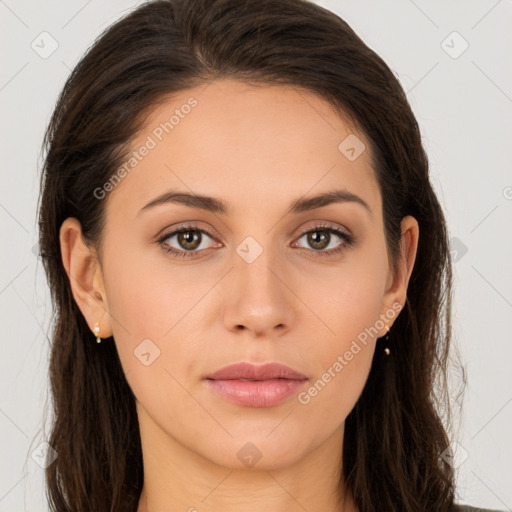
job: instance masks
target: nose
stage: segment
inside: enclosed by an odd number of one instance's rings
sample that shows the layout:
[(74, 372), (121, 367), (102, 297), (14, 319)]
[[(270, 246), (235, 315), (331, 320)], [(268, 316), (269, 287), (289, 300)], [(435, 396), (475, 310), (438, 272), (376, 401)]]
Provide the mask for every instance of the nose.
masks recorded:
[(290, 329), (293, 323), (295, 314), (294, 305), (293, 282), (293, 277), (287, 276), (282, 265), (277, 264), (275, 260), (271, 261), (267, 255), (269, 251), (263, 251), (255, 260), (249, 263), (242, 258), (235, 262), (228, 278), (230, 283), (229, 290), (229, 298), (226, 302), (223, 314), (225, 326), (229, 331), (249, 331), (254, 338), (274, 338), (282, 335)]

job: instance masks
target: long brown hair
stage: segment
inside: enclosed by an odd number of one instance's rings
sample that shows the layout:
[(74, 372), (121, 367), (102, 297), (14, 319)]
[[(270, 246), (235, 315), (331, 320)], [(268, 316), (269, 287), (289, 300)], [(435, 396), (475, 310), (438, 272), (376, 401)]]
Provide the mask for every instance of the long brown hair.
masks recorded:
[(382, 198), (386, 244), (394, 266), (400, 251), (400, 220), (410, 214), (419, 222), (419, 246), (405, 305), (388, 336), (392, 354), (387, 357), (378, 343), (367, 383), (353, 410), (346, 419), (343, 450), (343, 476), (361, 512), (383, 511), (440, 512), (452, 510), (455, 494), (454, 471), (443, 455), (449, 450), (451, 419), (447, 372), (451, 335), (451, 297), (452, 273), (445, 217), (429, 179), (429, 167), (417, 122), (400, 83), (382, 59), (359, 38), (345, 21), (330, 11), (306, 0), (157, 0), (144, 3), (104, 31), (72, 71), (58, 99), (43, 142), (46, 153), (41, 181), (39, 220), (41, 254), (50, 287), (54, 309), (49, 370), (54, 417), (48, 441), (59, 457), (45, 469), (47, 493), (52, 512), (136, 511), (143, 482), (142, 452), (134, 396), (127, 383), (113, 342), (97, 344), (72, 295), (60, 255), (59, 228), (68, 216), (80, 220), (85, 241), (92, 247), (99, 247), (105, 219), (105, 201), (98, 200), (93, 191), (107, 182), (124, 160), (128, 145), (141, 127), (147, 112), (171, 93), (224, 77), (255, 83), (284, 84), (304, 88), (323, 97), (368, 138)]

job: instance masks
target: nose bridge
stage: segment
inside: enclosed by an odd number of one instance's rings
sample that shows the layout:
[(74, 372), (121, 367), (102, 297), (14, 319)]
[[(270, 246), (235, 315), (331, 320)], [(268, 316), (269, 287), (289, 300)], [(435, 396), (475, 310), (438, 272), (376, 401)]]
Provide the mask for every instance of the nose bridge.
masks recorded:
[(267, 236), (262, 244), (252, 236), (248, 236), (237, 246), (236, 251), (239, 257), (234, 269), (238, 278), (243, 282), (243, 291), (252, 295), (261, 293), (267, 296), (282, 285), (276, 277), (276, 273), (278, 265), (276, 256), (277, 248), (271, 248), (271, 237)]
[[(234, 285), (231, 289), (233, 294), (229, 303), (231, 304), (225, 320), (233, 327), (244, 326), (249, 329), (260, 333), (281, 325), (289, 325), (291, 320), (291, 308), (289, 292), (279, 275), (279, 268), (283, 267), (279, 264), (278, 249), (266, 247), (257, 241), (255, 237), (248, 236), (236, 247), (237, 257), (231, 276), (234, 281)], [(270, 244), (271, 237), (267, 235), (265, 243)]]

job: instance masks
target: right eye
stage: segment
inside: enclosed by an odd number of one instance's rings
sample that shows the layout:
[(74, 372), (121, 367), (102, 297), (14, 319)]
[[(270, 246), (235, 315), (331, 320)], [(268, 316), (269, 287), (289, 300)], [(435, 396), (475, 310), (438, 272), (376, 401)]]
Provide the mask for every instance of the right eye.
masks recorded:
[[(184, 225), (166, 234), (159, 239), (158, 243), (164, 251), (178, 257), (186, 257), (184, 258), (196, 257), (198, 252), (201, 252), (209, 248), (200, 248), (203, 241), (203, 234), (213, 239), (213, 235), (203, 229), (193, 225)], [(177, 247), (173, 247), (169, 241), (176, 237)]]

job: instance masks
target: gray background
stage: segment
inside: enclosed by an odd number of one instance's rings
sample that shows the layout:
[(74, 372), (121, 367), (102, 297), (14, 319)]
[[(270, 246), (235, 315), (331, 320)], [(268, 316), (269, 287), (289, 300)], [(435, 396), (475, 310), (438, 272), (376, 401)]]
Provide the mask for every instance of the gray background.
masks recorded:
[[(325, 0), (317, 2), (342, 16), (371, 48), (381, 55), (401, 81), (417, 117), (430, 160), (433, 181), (448, 219), (455, 273), (454, 336), (468, 370), (469, 384), (466, 391), (455, 460), (459, 501), (503, 510), (512, 508), (512, 443), (505, 429), (512, 424), (511, 347), (512, 313), (512, 241), (510, 223), (512, 216), (512, 115), (512, 80), (510, 62), (512, 46), (512, 4), (511, 0), (445, 1), (396, 0), (391, 2)], [(48, 327), (51, 304), (37, 248), (36, 208), (43, 132), (65, 78), (97, 34), (138, 3), (130, 0), (103, 2), (96, 0), (26, 1), (0, 0), (2, 66), (0, 72), (1, 143), (0, 211), (1, 247), (0, 302), (2, 339), (0, 417), (1, 478), (0, 483), (0, 512), (46, 511), (42, 469), (36, 462), (41, 455), (43, 407), (47, 398)], [(452, 371), (454, 384), (460, 376)]]

